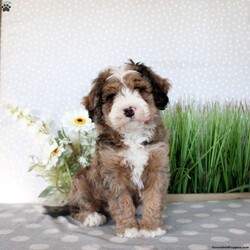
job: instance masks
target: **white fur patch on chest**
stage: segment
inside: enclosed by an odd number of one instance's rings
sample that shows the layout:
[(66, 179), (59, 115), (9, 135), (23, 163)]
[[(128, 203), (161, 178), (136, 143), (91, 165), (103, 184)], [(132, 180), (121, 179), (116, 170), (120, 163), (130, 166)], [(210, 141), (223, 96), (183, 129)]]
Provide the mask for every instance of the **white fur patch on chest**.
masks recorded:
[(149, 151), (147, 147), (141, 144), (144, 142), (148, 142), (153, 137), (154, 131), (155, 126), (145, 126), (145, 125), (126, 132), (124, 135), (124, 139), (123, 141), (125, 145), (129, 146), (129, 147), (124, 153), (124, 157), (127, 163), (132, 170), (132, 177), (131, 177), (134, 184), (138, 186), (139, 189), (143, 189), (144, 186), (141, 177), (144, 170), (144, 168), (148, 161), (149, 157)]

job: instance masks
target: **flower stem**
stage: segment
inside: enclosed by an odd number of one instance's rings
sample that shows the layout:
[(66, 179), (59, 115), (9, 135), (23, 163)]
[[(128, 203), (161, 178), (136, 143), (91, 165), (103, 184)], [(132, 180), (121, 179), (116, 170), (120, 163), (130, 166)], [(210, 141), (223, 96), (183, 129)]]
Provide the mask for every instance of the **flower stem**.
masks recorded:
[(59, 187), (59, 169), (58, 167), (56, 174), (56, 187), (57, 189), (60, 193), (65, 194), (65, 191)]
[(69, 166), (66, 160), (64, 159), (65, 164), (68, 175), (70, 179), (70, 183), (72, 183), (72, 179), (70, 171)]
[(83, 154), (82, 153), (81, 140), (81, 133), (82, 132), (78, 131), (78, 135), (79, 147), (79, 155)]

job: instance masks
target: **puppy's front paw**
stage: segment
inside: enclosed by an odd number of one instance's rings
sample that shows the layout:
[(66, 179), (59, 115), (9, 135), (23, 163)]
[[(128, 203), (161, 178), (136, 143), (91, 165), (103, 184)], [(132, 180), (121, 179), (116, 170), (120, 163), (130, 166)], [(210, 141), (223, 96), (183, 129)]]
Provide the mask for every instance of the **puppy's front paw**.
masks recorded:
[(120, 233), (116, 235), (120, 237), (130, 238), (134, 238), (138, 237), (138, 229), (135, 227), (131, 227), (133, 228), (126, 228), (123, 233)]
[(90, 227), (103, 225), (106, 221), (106, 217), (103, 215), (96, 212), (95, 212), (88, 214), (83, 223), (83, 226)]
[(161, 236), (165, 234), (166, 234), (166, 230), (159, 228), (158, 228), (154, 230), (142, 229), (139, 230), (139, 236), (142, 236), (146, 238), (152, 238), (157, 236)]

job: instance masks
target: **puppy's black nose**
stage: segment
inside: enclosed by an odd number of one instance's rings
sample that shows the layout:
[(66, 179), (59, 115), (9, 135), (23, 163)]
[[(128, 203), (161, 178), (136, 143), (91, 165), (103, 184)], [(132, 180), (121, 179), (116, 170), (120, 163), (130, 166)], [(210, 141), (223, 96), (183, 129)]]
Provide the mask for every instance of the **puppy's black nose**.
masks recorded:
[(134, 112), (133, 108), (131, 107), (124, 109), (124, 115), (127, 117), (133, 117), (135, 113)]

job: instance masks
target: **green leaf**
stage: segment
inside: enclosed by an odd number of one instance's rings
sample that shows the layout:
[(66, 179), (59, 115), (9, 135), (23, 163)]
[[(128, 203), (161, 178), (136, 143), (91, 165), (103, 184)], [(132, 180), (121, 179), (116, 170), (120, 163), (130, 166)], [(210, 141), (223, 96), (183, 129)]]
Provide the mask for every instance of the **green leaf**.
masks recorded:
[(81, 164), (77, 162), (78, 163), (75, 163), (72, 165), (70, 171), (71, 169), (71, 173), (73, 173), (73, 176), (81, 166)]
[(60, 129), (58, 132), (58, 136), (60, 140), (61, 138), (61, 140), (65, 138), (65, 137), (62, 131)]
[(39, 195), (38, 198), (45, 198), (51, 194), (56, 188), (55, 186), (50, 186), (46, 187)]
[(226, 191), (226, 193), (241, 192), (243, 188), (244, 189), (249, 189), (250, 188), (250, 184), (246, 185), (244, 185), (234, 188), (230, 190)]
[(35, 168), (36, 168), (37, 165), (35, 164), (36, 165), (31, 165), (28, 170), (28, 172), (30, 172)]

